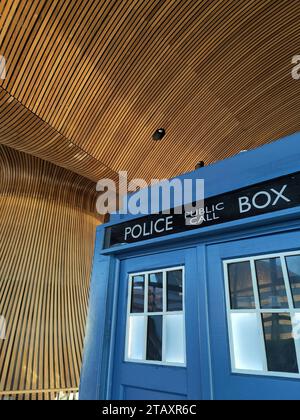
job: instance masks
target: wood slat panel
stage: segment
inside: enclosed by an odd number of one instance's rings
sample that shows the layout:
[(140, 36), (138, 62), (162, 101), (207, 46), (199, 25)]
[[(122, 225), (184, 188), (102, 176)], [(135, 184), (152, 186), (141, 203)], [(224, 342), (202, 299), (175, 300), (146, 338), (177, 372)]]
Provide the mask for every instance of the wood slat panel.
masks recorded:
[(65, 390), (56, 389), (58, 390), (28, 391), (25, 392), (23, 391), (1, 392), (0, 399), (3, 400), (74, 400), (74, 399), (78, 400), (78, 392), (79, 392), (78, 388), (64, 389)]
[(5, 317), (7, 324), (6, 340), (0, 340), (0, 397), (37, 398), (52, 398), (56, 390), (78, 389), (88, 298), (90, 273), (94, 242), (95, 228), (100, 221), (95, 214), (95, 184), (85, 178), (50, 163), (1, 145), (0, 146), (0, 314)]
[(96, 181), (102, 178), (108, 177), (117, 181), (117, 174), (101, 163), (91, 155), (90, 155), (60, 134), (49, 125), (36, 116), (0, 87), (0, 142), (21, 151), (25, 150), (28, 153), (46, 160), (54, 162), (62, 167), (72, 170), (79, 174)]
[[(169, 177), (193, 169), (196, 161), (204, 160), (208, 163), (231, 156), (242, 149), (249, 149), (299, 130), (300, 83), (291, 78), (291, 60), (293, 55), (300, 54), (300, 0), (250, 0), (246, 1), (226, 0), (181, 0), (95, 0), (88, 2), (81, 0), (5, 0), (0, 4), (0, 53), (7, 59), (7, 78), (1, 82), (0, 125), (0, 142), (33, 154), (73, 170), (94, 180), (105, 175), (113, 177), (118, 170), (128, 170), (130, 177), (157, 178)], [(150, 137), (157, 127), (164, 127), (168, 135), (163, 142), (154, 143)]]

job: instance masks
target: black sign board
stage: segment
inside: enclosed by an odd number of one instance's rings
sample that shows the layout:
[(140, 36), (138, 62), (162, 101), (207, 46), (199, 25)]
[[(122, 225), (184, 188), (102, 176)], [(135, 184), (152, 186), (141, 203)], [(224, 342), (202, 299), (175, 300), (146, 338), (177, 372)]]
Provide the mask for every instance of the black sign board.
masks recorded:
[(175, 214), (174, 209), (168, 214), (152, 214), (106, 228), (105, 248), (117, 245), (142, 241), (182, 232), (246, 218), (289, 208), (295, 207), (300, 205), (300, 172), (292, 174), (257, 184), (241, 189), (205, 199), (203, 206), (191, 212), (183, 210), (180, 214)]

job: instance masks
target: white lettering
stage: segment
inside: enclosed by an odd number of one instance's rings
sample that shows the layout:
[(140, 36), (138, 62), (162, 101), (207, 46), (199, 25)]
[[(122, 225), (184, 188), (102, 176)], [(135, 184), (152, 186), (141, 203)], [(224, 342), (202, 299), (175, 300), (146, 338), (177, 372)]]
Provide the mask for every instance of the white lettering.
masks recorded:
[(131, 232), (131, 228), (130, 227), (126, 227), (125, 230), (125, 239), (126, 241), (128, 236)]
[(155, 222), (154, 229), (157, 233), (160, 233), (164, 231), (165, 229), (165, 225), (163, 228), (159, 229), (158, 228), (158, 224), (162, 222), (166, 222), (165, 221), (162, 217), (161, 219), (159, 219)]
[(104, 179), (100, 181), (99, 180), (96, 186), (96, 190), (103, 193), (97, 198), (96, 205), (96, 207), (99, 214), (103, 214), (116, 212), (116, 187), (115, 182), (109, 179)]
[[(142, 231), (142, 226), (140, 225), (135, 225), (132, 229), (131, 234), (134, 239), (137, 239), (140, 235), (141, 237)], [(137, 228), (138, 230), (138, 234), (134, 234), (134, 232)]]
[(216, 206), (216, 210), (218, 211), (221, 211), (225, 209), (224, 203), (222, 201), (220, 204), (219, 202)]
[(141, 214), (148, 214), (148, 193), (146, 180), (138, 179), (129, 182), (128, 188), (128, 192), (129, 190), (135, 193), (129, 198), (128, 203), (128, 209), (129, 213), (134, 215)]
[(157, 214), (161, 209), (163, 214), (169, 214), (172, 207), (174, 207), (175, 214), (180, 214), (182, 211), (181, 207), (183, 203), (183, 187), (182, 182), (179, 178), (175, 178), (170, 180), (164, 179), (158, 183), (156, 179), (151, 180), (151, 214)]
[(146, 222), (142, 224), (137, 224), (132, 227), (129, 226), (125, 227), (124, 236), (124, 240), (127, 241), (130, 237), (137, 240), (140, 236), (145, 237), (152, 235), (155, 231), (155, 233), (162, 233), (166, 231), (170, 231), (173, 230), (173, 215), (165, 218), (160, 218), (156, 221)]
[(109, 405), (102, 408), (102, 414), (105, 415), (119, 415), (128, 416), (131, 418), (135, 416), (136, 410), (138, 408), (134, 407), (130, 407), (120, 406), (121, 407), (114, 406), (111, 404), (109, 404)]
[[(269, 206), (271, 202), (271, 196), (268, 192), (262, 191), (257, 193), (253, 196), (252, 203), (255, 208), (261, 209), (265, 208)], [(266, 196), (267, 198), (267, 200), (265, 204), (258, 205), (256, 201), (259, 196)]]
[(284, 196), (283, 193), (287, 187), (287, 185), (284, 185), (280, 191), (281, 192), (276, 191), (275, 189), (271, 189), (272, 192), (276, 195), (277, 195), (277, 196), (274, 202), (273, 201), (273, 206), (275, 206), (279, 200), (280, 198), (287, 202), (290, 202), (291, 200)]
[(127, 206), (128, 200), (128, 193), (127, 195), (128, 189), (128, 183), (127, 172), (125, 171), (120, 171), (119, 174), (119, 210), (119, 214), (127, 214), (128, 212)]
[[(283, 194), (286, 189), (288, 185), (287, 184), (282, 187), (280, 191), (270, 187), (270, 192), (264, 191), (260, 191), (255, 194), (251, 199), (246, 196), (239, 198), (239, 205), (240, 213), (245, 213), (251, 210), (253, 206), (255, 209), (264, 209), (268, 207), (272, 202), (272, 206), (276, 206), (280, 199), (286, 202), (291, 202), (291, 200)], [(271, 197), (273, 193), (274, 197)], [(259, 204), (259, 200), (261, 203), (263, 204)]]
[(246, 195), (245, 197), (239, 197), (239, 207), (240, 213), (245, 213), (251, 210), (251, 204), (249, 203), (249, 199)]
[(173, 230), (173, 216), (170, 216), (166, 218), (166, 231)]

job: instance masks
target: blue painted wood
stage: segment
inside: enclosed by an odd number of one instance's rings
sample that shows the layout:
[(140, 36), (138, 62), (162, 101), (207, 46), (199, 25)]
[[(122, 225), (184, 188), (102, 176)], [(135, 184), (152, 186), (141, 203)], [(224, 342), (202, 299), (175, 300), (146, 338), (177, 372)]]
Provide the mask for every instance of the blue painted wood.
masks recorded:
[(79, 398), (83, 400), (96, 400), (105, 398), (108, 378), (109, 356), (111, 350), (111, 322), (113, 299), (113, 295), (115, 282), (113, 276), (116, 275), (117, 260), (112, 256), (105, 256), (101, 255), (101, 250), (103, 246), (104, 230), (98, 227), (96, 236), (95, 249), (90, 289), (89, 311), (87, 321), (84, 349), (84, 354), (81, 375), (79, 394)]
[(124, 400), (165, 400), (163, 401), (172, 400), (185, 400), (188, 398), (184, 395), (177, 394), (175, 393), (159, 392), (159, 391), (140, 388), (130, 387), (126, 387), (124, 390)]
[(206, 281), (208, 273), (207, 260), (206, 247), (204, 243), (196, 248), (198, 290), (199, 290), (197, 298), (198, 302), (198, 322), (200, 346), (199, 358), (201, 369), (200, 371), (202, 387), (202, 396), (204, 400), (212, 400), (214, 396), (213, 392), (212, 381), (211, 359), (210, 336), (209, 326), (208, 307), (208, 296), (207, 281)]
[[(199, 300), (196, 270), (196, 249), (187, 249), (182, 252), (175, 251), (167, 253), (155, 253), (150, 260), (148, 257), (141, 257), (124, 260), (121, 265), (119, 300), (118, 304), (119, 314), (117, 321), (117, 331), (115, 364), (112, 399), (122, 399), (129, 395), (128, 388), (139, 390), (138, 395), (141, 395), (141, 390), (145, 390), (144, 398), (150, 398), (151, 391), (155, 391), (155, 399), (165, 399), (167, 394), (179, 395), (183, 398), (202, 399), (202, 391), (199, 354), (198, 318), (198, 310)], [(185, 277), (186, 309), (187, 361), (187, 367), (172, 367), (124, 362), (126, 321), (128, 286), (128, 273), (171, 267), (175, 267), (183, 264), (186, 268)]]
[(223, 268), (222, 261), (225, 259), (237, 258), (247, 256), (261, 255), (281, 251), (288, 251), (299, 250), (300, 246), (300, 231), (277, 234), (239, 241), (235, 241), (216, 245), (212, 245), (207, 248), (208, 286), (208, 297), (210, 336), (214, 399), (231, 400), (244, 400), (261, 399), (274, 400), (283, 399), (287, 400), (292, 399), (300, 400), (300, 380), (276, 377), (270, 377), (251, 375), (235, 374), (231, 374), (228, 332), (225, 297)]
[[(193, 179), (200, 178), (205, 180), (205, 198), (210, 197), (264, 181), (281, 176), (296, 172), (300, 170), (300, 133), (296, 133), (292, 135), (263, 146), (256, 149), (241, 153), (222, 161), (219, 161), (206, 167), (175, 177), (181, 180), (186, 179)], [(110, 222), (107, 226), (136, 218), (139, 216), (113, 214), (111, 218)], [(171, 199), (171, 207), (174, 205)]]
[[(94, 261), (91, 284), (89, 313), (80, 388), (80, 399), (119, 398), (153, 398), (159, 395), (167, 399), (168, 395), (193, 398), (216, 399), (245, 398), (252, 396), (272, 399), (277, 395), (288, 398), (296, 395), (300, 398), (299, 381), (256, 377), (252, 379), (230, 374), (229, 359), (226, 355), (226, 316), (224, 310), (224, 296), (220, 268), (220, 257), (233, 254), (244, 255), (243, 252), (280, 250), (300, 247), (300, 207), (203, 229), (139, 243), (103, 250), (104, 225), (97, 229)], [(171, 265), (178, 260), (184, 262), (190, 275), (190, 286), (194, 293), (188, 293), (188, 341), (188, 374), (177, 368), (166, 368), (166, 374), (152, 366), (135, 367), (122, 362), (125, 335), (126, 297), (126, 274), (129, 268), (133, 271), (155, 268)], [(300, 133), (282, 140), (182, 176), (205, 178), (205, 197), (212, 196), (300, 170)], [(115, 215), (109, 224), (131, 219), (135, 216), (122, 216)], [(176, 378), (185, 385), (178, 388), (172, 379)], [(280, 243), (273, 240), (284, 231)], [(147, 372), (149, 380), (145, 381), (143, 372)], [(215, 317), (213, 309), (217, 311)], [(193, 368), (189, 365), (191, 360)]]

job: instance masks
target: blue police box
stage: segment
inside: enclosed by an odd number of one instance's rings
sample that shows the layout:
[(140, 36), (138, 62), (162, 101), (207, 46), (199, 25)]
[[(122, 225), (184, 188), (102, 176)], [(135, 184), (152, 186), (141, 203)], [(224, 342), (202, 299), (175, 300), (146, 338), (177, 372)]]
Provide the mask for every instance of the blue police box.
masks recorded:
[(168, 400), (203, 399), (300, 399), (300, 147), (300, 133), (283, 139), (178, 177), (178, 179), (204, 179), (205, 199), (202, 209), (179, 214), (175, 212), (144, 215), (112, 215), (110, 222), (97, 228), (88, 317), (80, 386), (80, 399)]

